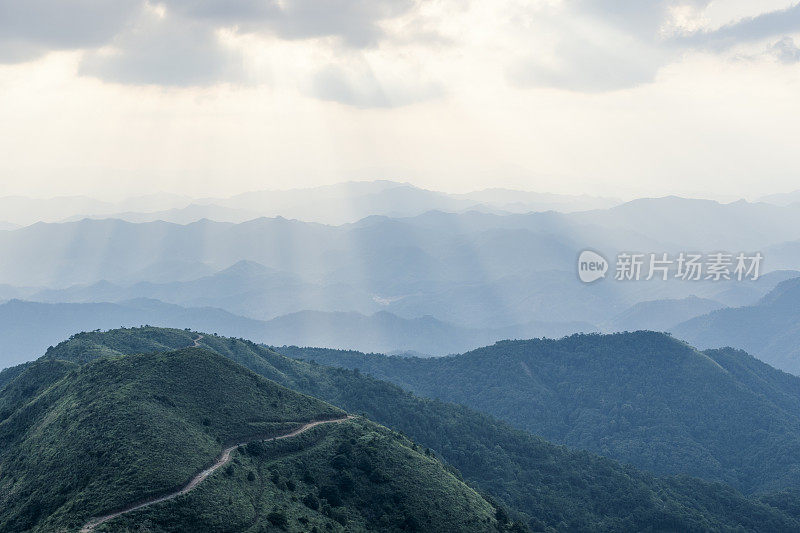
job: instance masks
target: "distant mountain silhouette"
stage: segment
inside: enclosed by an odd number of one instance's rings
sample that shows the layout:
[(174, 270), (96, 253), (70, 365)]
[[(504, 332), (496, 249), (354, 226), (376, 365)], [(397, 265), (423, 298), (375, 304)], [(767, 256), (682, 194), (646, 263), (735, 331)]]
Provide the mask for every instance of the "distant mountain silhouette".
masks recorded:
[(743, 349), (755, 355), (772, 366), (794, 374), (800, 374), (800, 277), (782, 282), (755, 305), (736, 308), (725, 308), (690, 320), (676, 326), (672, 330), (675, 335), (699, 347), (708, 348), (727, 346)]
[(195, 222), (205, 218), (223, 222), (241, 222), (260, 217), (283, 217), (330, 224), (350, 223), (371, 215), (414, 216), (430, 210), (457, 212), (476, 210), (494, 213), (521, 213), (552, 210), (567, 212), (610, 207), (621, 202), (617, 199), (578, 195), (574, 196), (499, 189), (490, 189), (461, 194), (454, 194), (424, 189), (407, 183), (384, 180), (358, 182), (348, 182), (318, 187), (296, 189), (252, 191), (228, 197), (193, 198), (182, 195), (158, 194), (130, 198), (119, 202), (103, 201), (81, 196), (40, 199), (20, 197), (0, 197), (0, 211), (11, 224), (27, 225), (41, 221), (48, 222), (73, 221), (85, 218), (114, 218), (132, 222), (164, 221), (185, 224)]
[(603, 329), (611, 331), (629, 331), (642, 330), (667, 331), (674, 326), (689, 319), (723, 307), (723, 304), (714, 300), (692, 296), (682, 299), (651, 300), (638, 303), (616, 316), (608, 323), (603, 325)]
[[(405, 319), (384, 311), (368, 316), (352, 312), (334, 312), (304, 311), (282, 316), (269, 321), (260, 321), (232, 314), (221, 309), (210, 307), (183, 307), (151, 299), (135, 299), (114, 303), (61, 303), (53, 304), (13, 300), (0, 305), (0, 337), (4, 339), (0, 349), (0, 368), (30, 360), (50, 346), (58, 343), (77, 331), (105, 330), (122, 326), (129, 327), (147, 324), (156, 326), (198, 329), (236, 337), (243, 337), (274, 345), (295, 344), (310, 346), (324, 346), (381, 352), (414, 351), (428, 355), (442, 355), (464, 351), (507, 338), (560, 337), (575, 331), (593, 331), (592, 325), (579, 323), (532, 323), (500, 329), (475, 329), (456, 326), (430, 317)], [(246, 270), (254, 265), (238, 265), (235, 270)]]
[[(569, 213), (546, 212), (501, 215), (477, 211), (453, 213), (436, 210), (409, 217), (370, 216), (353, 223), (333, 226), (283, 218), (259, 218), (238, 224), (203, 220), (184, 225), (162, 222), (133, 223), (116, 220), (87, 220), (58, 224), (40, 223), (13, 231), (0, 232), (0, 256), (15, 258), (0, 264), (0, 280), (15, 290), (0, 291), (0, 295), (50, 302), (89, 302), (152, 298), (188, 307), (212, 306), (262, 321), (301, 311), (356, 312), (368, 316), (383, 310), (407, 319), (428, 315), (463, 328), (496, 329), (534, 322), (587, 323), (600, 327), (638, 303), (649, 300), (681, 300), (691, 296), (731, 305), (750, 305), (774, 287), (778, 280), (772, 273), (757, 282), (654, 282), (621, 283), (608, 279), (586, 286), (575, 277), (575, 260), (582, 249), (599, 249), (611, 262), (619, 251), (664, 252), (688, 250), (764, 251), (766, 270), (774, 269), (779, 257), (781, 264), (800, 264), (800, 248), (791, 244), (800, 237), (800, 206), (779, 207), (741, 202), (729, 204), (669, 197), (634, 201), (608, 209)], [(361, 194), (384, 194), (406, 184), (351, 184)], [(241, 261), (261, 264), (266, 271), (235, 274), (223, 270)], [(649, 327), (672, 326), (665, 321), (642, 322)]]

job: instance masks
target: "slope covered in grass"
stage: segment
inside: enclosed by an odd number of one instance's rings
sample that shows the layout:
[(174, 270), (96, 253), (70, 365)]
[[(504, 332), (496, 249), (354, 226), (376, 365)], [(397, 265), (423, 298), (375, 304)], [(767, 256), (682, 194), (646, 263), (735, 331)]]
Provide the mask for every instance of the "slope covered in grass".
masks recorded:
[(316, 399), (301, 395), (260, 377), (220, 355), (194, 347), (175, 352), (99, 359), (85, 365), (46, 359), (33, 364), (0, 391), (0, 531), (53, 530), (63, 526), (76, 527), (86, 519), (150, 495), (162, 493), (184, 483), (218, 456), (224, 443), (248, 437), (283, 432), (309, 420), (344, 416), (342, 411)]
[[(785, 531), (799, 528), (791, 496), (778, 495), (769, 502), (781, 502), (773, 506), (744, 496), (728, 487), (691, 478), (660, 478), (596, 455), (555, 446), (488, 416), (461, 406), (417, 397), (393, 385), (354, 371), (290, 359), (264, 347), (243, 340), (206, 336), (199, 343), (293, 389), (328, 401), (351, 412), (364, 413), (372, 419), (408, 435), (417, 442), (430, 448), (460, 471), (469, 482), (522, 514), (535, 530), (574, 530), (617, 531), (621, 529), (644, 530), (656, 523), (668, 530), (728, 530), (738, 528), (755, 531)], [(165, 346), (182, 346), (198, 336), (194, 333), (153, 328), (81, 334), (49, 351), (46, 358), (79, 357), (73, 346), (79, 342), (88, 350), (101, 351), (111, 349), (120, 354), (156, 337)]]
[(495, 531), (507, 529), (509, 524), (499, 524), (495, 517), (496, 511), (490, 504), (444, 469), (440, 462), (428, 456), (409, 440), (371, 422), (362, 419), (316, 428), (293, 439), (251, 444), (236, 453), (229, 467), (186, 496), (134, 512), (109, 522), (96, 530), (109, 532), (121, 530), (163, 532), (252, 532), (282, 529), (288, 531), (438, 531), (442, 532)]

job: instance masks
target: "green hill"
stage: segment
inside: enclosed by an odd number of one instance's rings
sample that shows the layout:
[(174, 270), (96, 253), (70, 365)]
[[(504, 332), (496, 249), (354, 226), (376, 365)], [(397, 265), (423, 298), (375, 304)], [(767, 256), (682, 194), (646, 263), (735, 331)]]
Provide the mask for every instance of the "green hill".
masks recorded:
[(293, 439), (249, 445), (236, 454), (230, 466), (184, 497), (131, 513), (100, 527), (97, 531), (209, 532), (228, 531), (250, 532), (285, 529), (291, 531), (406, 531), (477, 532), (502, 530), (495, 518), (495, 508), (445, 470), (435, 458), (427, 456), (411, 442), (376, 424), (363, 420), (323, 428), (319, 427)]
[[(284, 388), (209, 350), (187, 347), (179, 351), (123, 356), (101, 357), (85, 364), (48, 358), (33, 363), (0, 390), (0, 531), (47, 531), (76, 530), (89, 519), (142, 500), (175, 491), (218, 457), (224, 445), (287, 433), (309, 421), (344, 417), (344, 412), (324, 402)], [(291, 439), (262, 445), (248, 445), (246, 455), (237, 454), (226, 470), (211, 477), (192, 492), (175, 500), (183, 514), (162, 514), (172, 500), (136, 512), (155, 524), (150, 531), (201, 531), (196, 524), (229, 523), (233, 516), (250, 517), (246, 528), (243, 522), (229, 531), (257, 531), (274, 523), (281, 512), (294, 530), (305, 530), (301, 519), (327, 527), (350, 522), (366, 529), (381, 529), (381, 519), (401, 523), (408, 518), (438, 527), (448, 523), (474, 523), (485, 529), (495, 529), (494, 508), (450, 474), (438, 462), (414, 450), (414, 444), (371, 423), (347, 421), (336, 431), (320, 426)], [(299, 504), (284, 493), (288, 484), (265, 484), (266, 467), (258, 461), (275, 460), (290, 453), (301, 459), (310, 473), (298, 487), (323, 502), (317, 509)], [(373, 488), (362, 456), (369, 456), (373, 469), (387, 474), (375, 477), (381, 490)], [(324, 447), (343, 450), (346, 461), (324, 452)], [(391, 513), (381, 512), (382, 497), (396, 505)], [(114, 532), (125, 516), (100, 526)], [(259, 512), (256, 517), (236, 511), (243, 504)], [(419, 502), (420, 494), (427, 496), (435, 517)], [(324, 496), (330, 486), (339, 488), (338, 498)], [(153, 349), (158, 342), (152, 336), (146, 344)], [(256, 487), (260, 500), (250, 499)], [(237, 502), (221, 496), (221, 489)], [(77, 360), (90, 359), (83, 353)]]
[[(623, 530), (707, 530), (790, 531), (800, 528), (794, 495), (779, 494), (769, 499), (770, 505), (743, 496), (731, 488), (690, 478), (660, 478), (587, 452), (580, 452), (553, 445), (465, 407), (417, 397), (394, 386), (358, 372), (290, 359), (248, 341), (206, 335), (198, 343), (243, 364), (249, 368), (288, 387), (326, 400), (351, 412), (365, 413), (372, 419), (408, 435), (417, 442), (430, 448), (459, 470), (470, 483), (523, 514), (534, 530), (618, 531)], [(80, 334), (48, 351), (45, 359), (86, 360), (86, 354), (109, 354), (140, 350), (144, 346), (153, 349), (167, 349), (190, 344), (198, 335), (188, 331), (151, 328)]]
[(284, 349), (288, 355), (314, 359), (321, 363), (349, 367), (395, 383), (421, 395), (461, 404), (489, 413), (548, 440), (590, 450), (659, 474), (685, 474), (724, 482), (748, 493), (800, 487), (800, 380), (772, 368), (739, 351), (698, 351), (667, 335), (647, 331), (609, 335), (576, 335), (560, 340), (505, 341), (458, 356), (432, 359), (400, 358), (321, 349)]

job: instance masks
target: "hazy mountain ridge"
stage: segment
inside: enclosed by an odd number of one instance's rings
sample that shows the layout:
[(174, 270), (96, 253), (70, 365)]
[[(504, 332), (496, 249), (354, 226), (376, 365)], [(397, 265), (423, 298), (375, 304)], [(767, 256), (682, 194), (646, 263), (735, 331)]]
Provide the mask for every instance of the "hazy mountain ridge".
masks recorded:
[[(297, 336), (304, 316), (296, 314), (293, 335), (276, 336), (267, 342), (315, 344), (381, 351), (414, 351), (437, 354), (459, 352), (502, 338), (557, 336), (578, 331), (652, 329), (664, 330), (713, 308), (712, 300), (727, 305), (750, 305), (792, 272), (771, 271), (756, 282), (617, 282), (609, 278), (591, 285), (580, 284), (574, 273), (577, 254), (586, 247), (602, 251), (612, 263), (618, 250), (666, 251), (728, 245), (734, 253), (758, 239), (765, 243), (800, 235), (800, 208), (792, 206), (767, 212), (768, 204), (730, 203), (669, 197), (638, 200), (607, 209), (568, 213), (548, 212), (502, 215), (471, 211), (460, 213), (433, 211), (401, 219), (378, 214), (338, 226), (275, 218), (260, 218), (237, 224), (203, 220), (184, 225), (161, 222), (135, 224), (117, 220), (85, 220), (61, 224), (40, 223), (13, 231), (0, 232), (0, 254), (16, 260), (0, 263), (0, 298), (73, 303), (116, 302), (147, 298), (187, 307), (215, 307), (243, 317), (264, 321), (302, 312), (319, 311), (325, 319), (313, 335)], [(408, 185), (385, 182), (353, 184), (323, 194), (358, 195), (389, 194)], [(410, 323), (429, 316), (425, 338), (406, 340), (400, 332), (421, 333)], [(370, 322), (367, 331), (380, 331), (366, 342), (353, 342), (354, 331)], [(381, 325), (375, 315), (383, 311), (397, 316), (399, 326)], [(155, 314), (138, 322), (179, 325)], [(771, 252), (765, 251), (764, 272), (774, 267)], [(256, 203), (270, 195), (238, 198)], [(780, 255), (779, 263), (791, 262), (792, 253)], [(509, 193), (495, 191), (487, 194), (507, 199)], [(99, 323), (101, 328), (133, 323)], [(245, 329), (249, 336), (262, 338), (256, 331)], [(791, 240), (774, 246), (791, 248)], [(92, 326), (73, 323), (73, 330)], [(337, 336), (333, 320), (341, 320)]]
[(257, 332), (262, 323), (230, 314), (218, 309), (188, 309), (152, 300), (140, 299), (120, 303), (48, 304), (15, 300), (0, 305), (0, 331), (4, 341), (0, 351), (0, 368), (36, 359), (36, 354), (41, 354), (51, 345), (55, 345), (67, 338), (76, 331), (88, 331), (98, 329), (106, 329), (155, 323), (183, 328), (193, 324), (204, 325), (207, 330), (221, 329), (235, 335), (241, 335)]
[[(800, 207), (776, 208), (758, 204), (718, 204), (706, 201), (666, 198), (630, 203), (607, 210), (568, 214), (552, 213), (509, 215), (427, 213), (411, 218), (368, 217), (355, 224), (328, 226), (278, 218), (261, 218), (239, 224), (201, 221), (186, 225), (157, 222), (134, 224), (111, 220), (90, 220), (61, 224), (40, 224), (0, 234), (0, 251), (19, 258), (16, 271), (7, 265), (0, 273), (7, 284), (26, 285), (89, 283), (139, 271), (159, 261), (179, 260), (205, 263), (221, 268), (245, 259), (310, 278), (339, 277), (355, 271), (355, 261), (374, 264), (378, 253), (389, 256), (410, 250), (427, 256), (419, 266), (406, 263), (425, 279), (444, 279), (445, 264), (449, 266), (447, 275), (460, 274), (460, 279), (475, 280), (475, 271), (451, 272), (453, 267), (487, 270), (479, 273), (489, 278), (529, 271), (556, 269), (572, 271), (575, 254), (586, 246), (612, 254), (623, 250), (658, 251), (714, 250), (747, 251), (800, 239)], [(69, 259), (77, 266), (70, 268), (58, 264)], [(524, 247), (515, 251), (508, 243)], [(40, 248), (48, 244), (49, 256)], [(464, 253), (473, 261), (464, 264)], [(705, 216), (712, 222), (700, 223)]]
[[(325, 288), (308, 284), (288, 274), (250, 262), (240, 262), (216, 274), (188, 282), (162, 283), (139, 283), (126, 287), (106, 282), (56, 291), (1, 289), (10, 298), (26, 298), (43, 301), (13, 301), (0, 304), (1, 327), (6, 341), (0, 352), (0, 367), (31, 359), (48, 346), (66, 338), (72, 332), (146, 324), (217, 331), (224, 334), (250, 338), (273, 345), (292, 344), (385, 352), (414, 351), (430, 355), (458, 353), (501, 340), (543, 337), (557, 338), (577, 332), (642, 329), (668, 330), (684, 318), (701, 314), (709, 306), (717, 305), (705, 300), (658, 300), (627, 307), (619, 294), (609, 291), (609, 285), (582, 286), (568, 273), (544, 273), (525, 279), (509, 278), (500, 282), (476, 287), (456, 285), (446, 289), (434, 288), (398, 299), (383, 300), (344, 285)], [(746, 286), (757, 295), (793, 272), (769, 274), (757, 283)], [(532, 319), (515, 324), (520, 317)], [(252, 318), (266, 315), (270, 320)]]
[[(370, 347), (361, 351), (414, 351), (437, 356), (459, 352), (499, 340), (509, 338), (560, 337), (576, 331), (593, 332), (594, 327), (586, 323), (556, 323), (534, 322), (522, 325), (493, 329), (475, 329), (456, 326), (428, 316), (411, 319), (404, 319), (384, 311), (368, 316), (351, 313), (326, 313), (314, 311), (306, 311), (276, 318), (266, 323), (265, 333), (259, 338), (264, 342), (275, 345), (288, 344), (301, 344), (309, 346), (329, 346), (333, 348), (348, 348), (358, 345)], [(298, 343), (291, 339), (301, 339)]]
[(780, 193), (764, 196), (759, 199), (760, 202), (770, 203), (781, 206), (789, 205), (800, 202), (800, 190), (796, 190), (788, 193)]
[(722, 303), (711, 299), (701, 298), (690, 296), (682, 299), (651, 300), (638, 303), (616, 316), (609, 323), (600, 325), (606, 331), (630, 331), (641, 330), (666, 331), (687, 320), (724, 307)]
[(84, 218), (115, 218), (132, 222), (165, 221), (186, 224), (206, 218), (224, 222), (242, 222), (261, 217), (279, 216), (329, 224), (341, 224), (356, 221), (369, 215), (414, 216), (433, 209), (458, 212), (474, 209), (497, 213), (557, 210), (567, 212), (617, 205), (621, 200), (583, 195), (563, 195), (499, 189), (489, 189), (467, 193), (454, 194), (425, 189), (401, 182), (378, 180), (361, 182), (348, 182), (325, 186), (301, 189), (252, 191), (228, 197), (191, 198), (183, 195), (156, 194), (131, 198), (119, 201), (104, 201), (82, 196), (41, 199), (18, 197), (0, 197), (0, 212), (6, 213), (9, 222), (19, 225), (29, 225), (38, 221), (53, 222), (77, 220)]
[[(160, 222), (134, 224), (112, 220), (84, 221), (65, 224), (39, 224), (0, 235), (0, 252), (17, 260), (0, 264), (0, 278), (15, 287), (53, 285), (49, 290), (20, 295), (35, 300), (91, 302), (149, 297), (189, 306), (213, 306), (253, 318), (268, 319), (300, 310), (376, 312), (384, 309), (406, 319), (427, 315), (467, 327), (494, 328), (535, 321), (577, 321), (600, 324), (642, 300), (681, 299), (692, 295), (739, 305), (764, 295), (763, 283), (660, 282), (618, 283), (608, 280), (587, 287), (577, 282), (574, 272), (577, 253), (587, 246), (603, 250), (611, 261), (618, 249), (667, 250), (667, 244), (628, 230), (618, 232), (558, 213), (498, 216), (478, 213), (452, 214), (432, 212), (412, 218), (369, 217), (356, 223), (336, 227), (281, 219), (258, 219), (240, 224), (203, 221), (184, 226)], [(221, 279), (188, 280), (180, 265), (198, 275), (227, 268), (241, 260), (259, 263), (272, 270), (276, 282), (242, 277), (238, 288)], [(78, 284), (93, 284), (103, 280), (125, 287), (115, 290), (74, 287), (61, 292), (52, 292)], [(212, 288), (217, 282), (233, 290), (229, 299)], [(686, 249), (712, 238), (713, 233), (685, 243)], [(737, 205), (718, 205), (718, 209), (733, 210), (728, 218), (736, 216)], [(613, 208), (600, 217), (618, 219)], [(637, 217), (648, 217), (647, 209), (636, 208)], [(634, 228), (639, 221), (627, 221)]]
[(32, 198), (20, 196), (0, 197), (0, 212), (4, 213), (7, 221), (20, 226), (26, 226), (38, 222), (56, 222), (83, 214), (90, 214), (107, 216), (120, 211), (133, 211), (144, 212), (183, 207), (189, 203), (189, 198), (185, 196), (166, 193), (157, 193), (131, 197), (121, 201), (109, 201), (83, 196), (65, 196), (50, 198)]
[(468, 350), (506, 338), (559, 337), (577, 331), (593, 331), (592, 325), (576, 323), (534, 323), (499, 329), (470, 329), (443, 322), (431, 317), (405, 319), (384, 311), (368, 316), (353, 312), (333, 312), (303, 311), (264, 321), (239, 316), (218, 308), (208, 307), (187, 308), (151, 299), (140, 298), (113, 303), (46, 303), (15, 300), (0, 304), (0, 334), (4, 341), (0, 349), (0, 368), (32, 360), (50, 346), (63, 341), (76, 331), (103, 330), (144, 325), (211, 331), (223, 335), (247, 338), (274, 345), (288, 344), (319, 345), (368, 351), (414, 351), (432, 355), (444, 355)]
[(762, 203), (750, 203), (743, 200), (725, 204), (709, 200), (693, 199), (672, 196), (661, 198), (646, 198), (634, 200), (606, 210), (596, 210), (572, 215), (573, 218), (610, 228), (634, 228), (652, 238), (672, 245), (666, 251), (712, 251), (727, 250), (734, 252), (759, 250), (767, 246), (798, 239), (796, 226), (800, 212), (800, 205), (778, 206)]
[(800, 277), (781, 282), (755, 305), (731, 309), (722, 309), (690, 320), (675, 326), (672, 330), (676, 336), (703, 348), (714, 348), (729, 346), (746, 350), (773, 366), (794, 374), (800, 374)]

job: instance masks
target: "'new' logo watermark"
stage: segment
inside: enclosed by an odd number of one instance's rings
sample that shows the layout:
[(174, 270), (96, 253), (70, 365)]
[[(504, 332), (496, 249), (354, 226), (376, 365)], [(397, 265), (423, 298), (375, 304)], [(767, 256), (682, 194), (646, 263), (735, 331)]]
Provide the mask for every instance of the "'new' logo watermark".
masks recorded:
[[(703, 253), (681, 252), (677, 254), (620, 252), (617, 256), (613, 279), (617, 281), (664, 280), (674, 279), (684, 281), (741, 281), (748, 280), (755, 281), (759, 279), (764, 257), (760, 252), (749, 253), (741, 252), (735, 254), (726, 252)], [(591, 283), (605, 277), (610, 267), (606, 258), (593, 250), (585, 250), (580, 253), (578, 260), (578, 276), (583, 283)]]
[(578, 259), (578, 275), (581, 281), (585, 283), (590, 283), (595, 281), (604, 277), (609, 267), (607, 260), (599, 254), (590, 250), (584, 250), (580, 255)]

